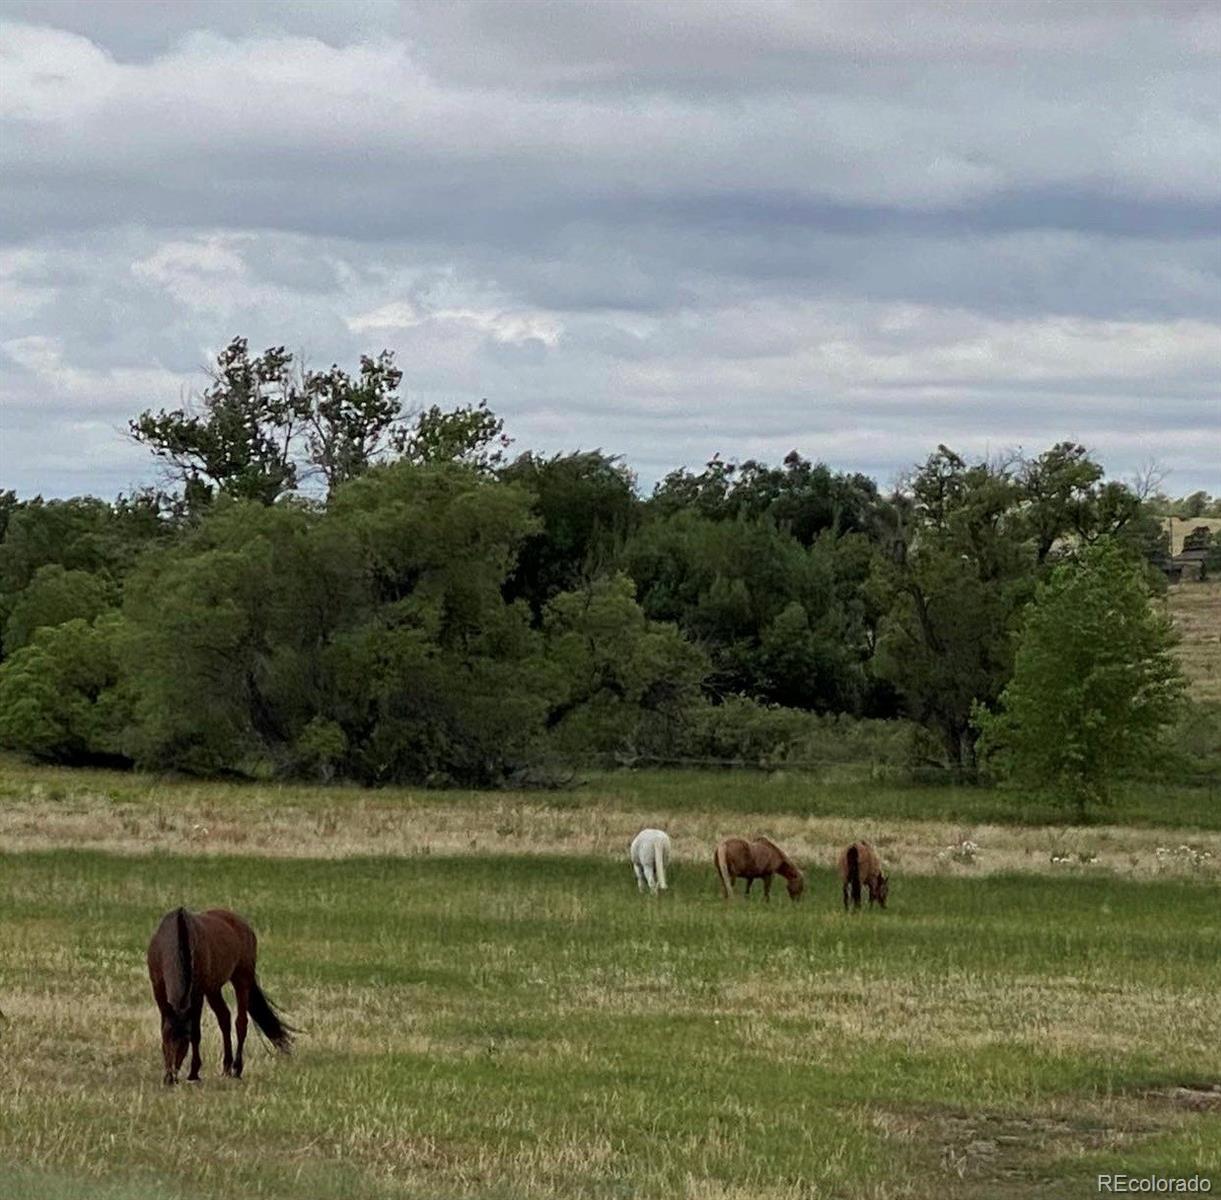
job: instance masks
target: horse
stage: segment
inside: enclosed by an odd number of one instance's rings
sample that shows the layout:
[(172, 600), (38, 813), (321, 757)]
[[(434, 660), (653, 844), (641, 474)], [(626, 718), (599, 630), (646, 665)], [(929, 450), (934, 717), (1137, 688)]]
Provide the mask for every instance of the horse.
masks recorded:
[(773, 875), (778, 874), (786, 879), (787, 890), (791, 900), (796, 901), (804, 891), (804, 874), (771, 839), (760, 837), (749, 843), (741, 838), (732, 837), (721, 840), (714, 853), (714, 861), (722, 889), (723, 897), (727, 900), (732, 896), (735, 878), (747, 879), (746, 890), (747, 896), (755, 879), (762, 878), (765, 900), (770, 900), (770, 892)]
[[(255, 973), (257, 938), (243, 918), (224, 908), (195, 913), (180, 907), (164, 915), (150, 941), (146, 958), (154, 997), (162, 1018), (162, 1044), (166, 1085), (175, 1084), (189, 1043), (192, 1052), (188, 1081), (199, 1082), (202, 1005), (205, 998), (215, 1014), (223, 1041), (223, 1075), (241, 1078), (248, 1013), (259, 1029), (280, 1052), (289, 1053), (295, 1032), (260, 988)], [(230, 1013), (221, 991), (231, 981), (237, 1002), (237, 1052), (233, 1054), (230, 1030)]]
[(629, 857), (636, 876), (638, 888), (643, 893), (646, 889), (654, 895), (667, 889), (666, 869), (670, 856), (671, 842), (669, 836), (662, 830), (647, 827), (639, 832), (630, 844)]
[(865, 884), (869, 892), (871, 906), (876, 902), (881, 908), (885, 908), (888, 891), (888, 877), (882, 872), (880, 859), (874, 847), (868, 842), (863, 840), (854, 843), (841, 852), (838, 859), (838, 866), (842, 887), (844, 908), (848, 911), (850, 893), (854, 908), (859, 909), (861, 901), (861, 883)]

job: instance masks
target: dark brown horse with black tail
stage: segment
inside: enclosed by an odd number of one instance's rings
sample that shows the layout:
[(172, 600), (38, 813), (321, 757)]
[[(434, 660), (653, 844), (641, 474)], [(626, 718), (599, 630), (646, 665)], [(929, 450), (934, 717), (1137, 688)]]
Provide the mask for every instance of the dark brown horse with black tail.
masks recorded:
[(861, 887), (863, 882), (869, 892), (870, 906), (876, 902), (884, 910), (888, 893), (888, 878), (882, 871), (880, 859), (876, 851), (870, 843), (862, 840), (854, 843), (841, 852), (838, 862), (839, 873), (841, 878), (844, 908), (848, 910), (850, 895), (854, 907), (859, 909), (861, 901)]
[[(255, 973), (257, 938), (248, 924), (226, 908), (193, 913), (181, 907), (163, 916), (149, 944), (147, 960), (154, 996), (162, 1017), (162, 1040), (166, 1085), (175, 1083), (189, 1044), (192, 1053), (188, 1081), (199, 1081), (202, 1006), (205, 998), (216, 1016), (223, 1041), (223, 1074), (241, 1077), (248, 1016), (279, 1051), (289, 1052), (295, 1032), (260, 988)], [(231, 981), (237, 1002), (237, 1051), (233, 1053), (230, 1029), (230, 1013), (221, 991)]]

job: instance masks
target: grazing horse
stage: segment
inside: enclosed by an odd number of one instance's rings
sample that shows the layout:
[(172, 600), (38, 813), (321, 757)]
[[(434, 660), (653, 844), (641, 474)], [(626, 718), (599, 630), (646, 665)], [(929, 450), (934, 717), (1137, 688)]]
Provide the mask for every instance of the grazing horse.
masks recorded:
[(755, 879), (762, 878), (765, 900), (769, 900), (773, 874), (778, 874), (785, 878), (790, 899), (796, 901), (804, 890), (804, 875), (786, 854), (769, 838), (758, 838), (751, 842), (738, 838), (726, 838), (719, 843), (714, 854), (714, 861), (725, 899), (730, 899), (736, 878), (745, 878), (747, 896)]
[(630, 844), (629, 857), (637, 879), (638, 889), (642, 892), (646, 890), (655, 895), (667, 889), (666, 869), (670, 856), (671, 842), (669, 837), (663, 830), (647, 828), (639, 832)]
[[(295, 1030), (287, 1024), (259, 986), (255, 971), (257, 939), (249, 924), (227, 909), (214, 909), (195, 914), (181, 907), (163, 916), (149, 944), (147, 961), (154, 997), (162, 1017), (162, 1042), (165, 1070), (164, 1083), (174, 1085), (189, 1044), (192, 1052), (188, 1081), (199, 1081), (202, 1006), (205, 999), (216, 1015), (223, 1041), (223, 1072), (227, 1076), (241, 1077), (248, 1013), (262, 1033), (282, 1052), (289, 1052)], [(230, 1014), (221, 989), (231, 981), (237, 1002), (237, 1052), (233, 1054), (230, 1031)]]
[(838, 867), (842, 883), (844, 910), (849, 908), (850, 895), (855, 908), (859, 909), (861, 901), (861, 883), (865, 884), (869, 892), (870, 904), (878, 903), (884, 910), (888, 893), (888, 877), (882, 873), (881, 863), (876, 851), (870, 843), (862, 840), (849, 845), (839, 856)]

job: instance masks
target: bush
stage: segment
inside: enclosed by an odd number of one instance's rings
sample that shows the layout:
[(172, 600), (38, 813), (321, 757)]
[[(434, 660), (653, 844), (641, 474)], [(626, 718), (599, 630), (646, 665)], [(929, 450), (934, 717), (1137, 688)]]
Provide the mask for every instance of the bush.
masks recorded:
[(909, 760), (913, 726), (904, 721), (859, 719), (844, 715), (819, 715), (802, 710), (762, 703), (747, 697), (733, 695), (719, 704), (707, 703), (692, 716), (681, 747), (682, 757), (724, 764), (774, 768), (786, 766), (798, 767), (867, 766), (871, 775), (902, 773)]
[(338, 724), (320, 717), (314, 717), (305, 727), (294, 743), (293, 774), (316, 777), (327, 783), (334, 777), (337, 766), (343, 762), (348, 750), (347, 738)]
[(1158, 760), (1149, 764), (1152, 769), (1149, 773), (1164, 779), (1168, 773), (1173, 777), (1187, 782), (1221, 780), (1221, 702), (1193, 702), (1185, 705), (1179, 720), (1168, 732), (1165, 750)]
[(120, 686), (116, 643), (121, 634), (121, 619), (113, 613), (90, 622), (80, 619), (36, 630), (31, 641), (0, 666), (0, 745), (49, 761), (72, 764), (122, 758), (122, 739), (130, 718), (130, 707)]

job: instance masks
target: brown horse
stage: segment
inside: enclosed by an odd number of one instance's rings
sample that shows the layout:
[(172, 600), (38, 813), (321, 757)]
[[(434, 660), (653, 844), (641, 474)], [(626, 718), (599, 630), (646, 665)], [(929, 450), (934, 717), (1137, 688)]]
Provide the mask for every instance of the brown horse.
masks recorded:
[[(192, 1053), (188, 1081), (199, 1081), (202, 1006), (205, 998), (216, 1016), (223, 1041), (223, 1071), (226, 1076), (240, 1077), (243, 1069), (243, 1052), (249, 1013), (259, 1030), (281, 1051), (289, 1052), (295, 1031), (283, 1019), (258, 985), (255, 972), (257, 938), (248, 924), (226, 908), (193, 913), (181, 907), (163, 917), (151, 939), (147, 957), (149, 974), (155, 999), (162, 1016), (162, 1040), (166, 1085), (175, 1083), (189, 1043)], [(233, 1054), (230, 1030), (230, 1012), (221, 993), (225, 984), (232, 982), (237, 1004), (237, 1053)]]
[(797, 900), (804, 890), (804, 875), (786, 854), (769, 838), (758, 838), (751, 842), (738, 838), (726, 838), (719, 843), (714, 854), (714, 861), (725, 900), (732, 896), (735, 878), (745, 878), (747, 896), (755, 879), (762, 878), (765, 900), (769, 900), (773, 875), (779, 874), (785, 879), (790, 900)]
[(869, 892), (870, 906), (876, 902), (884, 910), (888, 893), (888, 877), (882, 872), (880, 859), (872, 845), (864, 840), (851, 844), (839, 855), (838, 866), (842, 887), (844, 908), (848, 910), (850, 894), (855, 908), (859, 909), (861, 901), (861, 885), (863, 881)]

